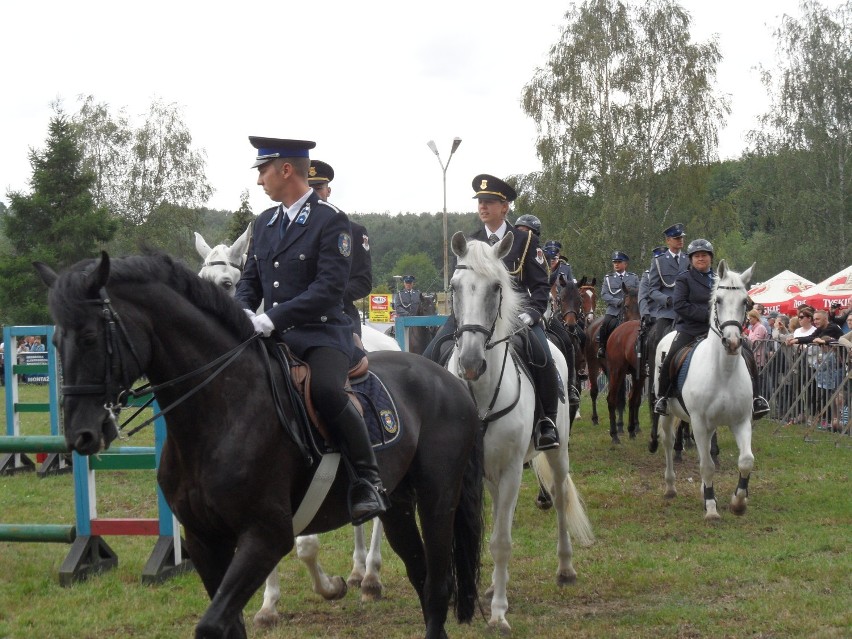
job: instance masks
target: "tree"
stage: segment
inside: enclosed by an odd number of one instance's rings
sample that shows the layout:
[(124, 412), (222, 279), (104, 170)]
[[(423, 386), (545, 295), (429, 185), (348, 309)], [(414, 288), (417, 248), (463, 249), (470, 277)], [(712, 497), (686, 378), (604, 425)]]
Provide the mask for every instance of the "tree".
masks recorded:
[(18, 192), (9, 192), (10, 207), (3, 219), (3, 229), (12, 250), (0, 258), (0, 306), (3, 310), (2, 322), (16, 324), (49, 323), (44, 285), (39, 282), (31, 263), (35, 260), (45, 261), (55, 268), (62, 269), (84, 258), (94, 256), (99, 248), (114, 235), (117, 225), (105, 208), (95, 204), (91, 191), (95, 183), (95, 175), (84, 166), (82, 149), (73, 127), (57, 104), (50, 123), (46, 148), (42, 151), (30, 150), (30, 161), (33, 171), (31, 179), (32, 193), (28, 195)]
[(443, 283), (440, 271), (436, 269), (431, 259), (426, 253), (421, 252), (414, 254), (407, 254), (399, 258), (394, 267), (394, 273), (398, 275), (406, 275), (410, 274), (415, 276), (417, 283), (417, 288), (423, 292), (431, 292), (443, 290)]
[[(542, 193), (536, 207), (549, 212), (543, 220), (549, 227), (570, 229), (594, 247), (625, 248), (643, 257), (658, 240), (660, 230), (674, 221), (672, 211), (677, 203), (673, 194), (660, 188), (666, 183), (656, 178), (662, 172), (709, 162), (715, 154), (718, 129), (729, 110), (726, 100), (714, 92), (716, 66), (721, 58), (715, 38), (702, 44), (690, 41), (690, 15), (673, 0), (653, 0), (636, 8), (614, 0), (588, 0), (565, 14), (568, 22), (558, 42), (551, 49), (547, 67), (538, 70), (523, 92), (523, 109), (535, 120), (538, 130), (537, 151), (544, 167), (523, 189)], [(574, 216), (570, 223), (546, 218), (567, 215), (571, 202), (584, 204), (585, 219)], [(623, 246), (626, 228), (630, 230), (633, 248)]]
[(111, 212), (137, 224), (143, 223), (157, 207), (166, 204), (188, 208), (198, 208), (207, 201), (212, 192), (205, 175), (205, 153), (192, 148), (192, 137), (183, 120), (178, 106), (157, 100), (152, 103), (141, 127), (134, 129), (122, 108), (115, 116), (111, 113), (109, 105), (95, 102), (92, 95), (81, 98), (81, 106), (73, 121), (83, 145), (86, 164), (96, 175), (94, 193), (97, 204), (107, 206)]
[(241, 236), (246, 229), (248, 225), (254, 222), (255, 216), (249, 203), (249, 193), (247, 189), (241, 193), (240, 200), (240, 207), (231, 218), (229, 225), (225, 242), (229, 244)]
[(742, 195), (757, 207), (765, 230), (784, 227), (785, 235), (794, 239), (796, 246), (790, 248), (806, 255), (820, 254), (829, 274), (849, 264), (850, 187), (852, 114), (852, 2), (847, 2), (831, 11), (811, 0), (801, 3), (801, 19), (785, 15), (774, 34), (777, 41), (777, 60), (775, 70), (763, 69), (762, 80), (772, 99), (771, 108), (760, 119), (761, 127), (750, 135), (752, 147), (747, 157), (753, 178), (747, 184)]

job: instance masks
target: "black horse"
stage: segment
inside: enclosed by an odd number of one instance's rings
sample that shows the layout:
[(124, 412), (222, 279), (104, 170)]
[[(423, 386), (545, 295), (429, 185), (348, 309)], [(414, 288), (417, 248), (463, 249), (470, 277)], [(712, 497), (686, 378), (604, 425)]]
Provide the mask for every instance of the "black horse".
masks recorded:
[[(153, 255), (112, 260), (104, 252), (99, 260), (84, 260), (59, 276), (43, 263), (35, 266), (49, 289), (49, 306), (57, 326), (55, 341), (63, 363), (65, 436), (68, 446), (84, 456), (99, 453), (116, 435), (116, 412), (133, 381), (146, 374), (166, 415), (168, 434), (157, 477), (167, 500), (184, 527), (188, 552), (212, 601), (196, 628), (196, 638), (245, 639), (242, 610), (276, 564), (294, 546), (293, 513), (305, 494), (317, 463), (289, 434), (297, 415), (288, 392), (276, 404), (272, 390), (284, 388), (284, 373), (265, 364), (263, 343), (254, 337), (251, 322), (226, 293), (165, 255)], [(382, 518), (389, 541), (406, 566), (408, 577), (419, 595), (428, 638), (446, 637), (444, 626), (452, 598), (459, 621), (470, 621), (477, 604), (477, 585), (482, 535), (482, 445), (477, 411), (462, 381), (425, 358), (403, 353), (371, 353), (370, 366), (396, 398), (417, 397), (417, 401), (396, 401), (402, 432), (396, 444), (377, 453), (383, 483), (391, 493), (391, 507)], [(339, 469), (328, 495), (303, 534), (319, 533), (348, 524), (347, 474)], [(418, 530), (414, 507), (419, 511), (423, 535)]]

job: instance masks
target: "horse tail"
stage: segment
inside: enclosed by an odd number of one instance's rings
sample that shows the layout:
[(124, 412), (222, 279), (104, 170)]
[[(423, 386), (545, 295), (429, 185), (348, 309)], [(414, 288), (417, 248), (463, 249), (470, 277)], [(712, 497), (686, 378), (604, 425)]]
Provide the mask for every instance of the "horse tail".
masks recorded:
[[(567, 499), (566, 510), (567, 524), (569, 533), (576, 542), (585, 547), (592, 545), (595, 539), (590, 521), (585, 510), (584, 504), (569, 473), (565, 476), (564, 489)], [(532, 465), (541, 485), (549, 494), (553, 495), (554, 479), (553, 472), (545, 455), (537, 455), (532, 461)]]
[(453, 551), (452, 555), (455, 608), (456, 618), (461, 623), (471, 622), (478, 603), (478, 593), (477, 588), (480, 576), (481, 554), (483, 544), (484, 516), (483, 484), (484, 464), (483, 452), (484, 448), (482, 429), (477, 429), (476, 442), (465, 469), (459, 502), (455, 514), (453, 526)]

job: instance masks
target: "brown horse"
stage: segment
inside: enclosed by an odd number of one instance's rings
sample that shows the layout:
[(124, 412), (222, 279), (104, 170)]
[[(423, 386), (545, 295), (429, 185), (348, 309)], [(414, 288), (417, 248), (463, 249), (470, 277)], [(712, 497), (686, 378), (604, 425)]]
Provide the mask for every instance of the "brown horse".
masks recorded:
[[(603, 320), (601, 316), (586, 326), (586, 336), (585, 353), (588, 372), (590, 395), (592, 402), (592, 421), (596, 426), (599, 422), (596, 403), (599, 392), (598, 376), (601, 371), (607, 372), (606, 363), (603, 359), (597, 359), (597, 337)], [(628, 287), (622, 283), (622, 288), (625, 292), (619, 314), (619, 324), (627, 321), (639, 319), (638, 295), (638, 287)], [(606, 347), (609, 348), (609, 340)]]
[[(641, 365), (635, 349), (640, 327), (639, 320), (629, 320), (618, 325), (607, 340), (606, 357), (606, 368), (609, 380), (609, 389), (607, 398), (610, 422), (610, 435), (614, 444), (620, 444), (618, 433), (623, 433), (624, 422), (623, 418), (625, 403), (624, 381), (629, 373), (632, 384), (629, 399), (628, 430), (630, 439), (635, 439), (639, 430), (639, 412), (646, 373), (645, 367)], [(616, 421), (616, 409), (619, 413)]]

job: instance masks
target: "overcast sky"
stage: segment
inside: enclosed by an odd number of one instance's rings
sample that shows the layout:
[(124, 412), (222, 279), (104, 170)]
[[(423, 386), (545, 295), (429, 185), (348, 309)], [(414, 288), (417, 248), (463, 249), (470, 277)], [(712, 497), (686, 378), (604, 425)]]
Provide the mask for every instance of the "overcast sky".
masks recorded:
[[(569, 2), (533, 0), (521, 3), (505, 0), (435, 0), (425, 2), (327, 0), (315, 3), (209, 3), (152, 0), (140, 3), (45, 0), (41, 2), (2, 2), (0, 9), (3, 96), (0, 102), (0, 199), (8, 204), (7, 190), (29, 190), (29, 148), (43, 148), (53, 101), (61, 97), (68, 112), (77, 110), (77, 95), (90, 94), (117, 109), (124, 106), (138, 124), (154, 98), (179, 105), (196, 147), (207, 152), (207, 176), (215, 191), (207, 206), (234, 211), (245, 188), (256, 214), (270, 205), (250, 168), (254, 155), (246, 136), (292, 137), (318, 141), (313, 156), (335, 167), (332, 201), (348, 212), (439, 212), (442, 207), (442, 170), (425, 143), (434, 138), (445, 162), (454, 136), (463, 140), (447, 171), (447, 210), (474, 211), (470, 181), (479, 172), (501, 176), (538, 170), (534, 123), (523, 114), (519, 101), (524, 86), (544, 63), (564, 24)], [(731, 97), (732, 114), (721, 136), (720, 153), (723, 158), (738, 157), (744, 146), (744, 135), (767, 104), (755, 65), (772, 65), (775, 45), (771, 33), (783, 13), (799, 14), (795, 0), (681, 0), (693, 17), (693, 38), (702, 41), (717, 33), (724, 59), (719, 68), (718, 89)]]

